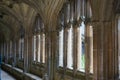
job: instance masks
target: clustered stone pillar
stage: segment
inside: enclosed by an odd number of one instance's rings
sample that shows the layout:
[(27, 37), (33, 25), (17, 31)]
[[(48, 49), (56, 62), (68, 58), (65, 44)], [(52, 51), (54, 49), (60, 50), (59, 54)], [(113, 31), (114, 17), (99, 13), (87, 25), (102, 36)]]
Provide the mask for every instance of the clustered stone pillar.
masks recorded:
[(18, 65), (19, 55), (19, 38), (17, 38), (16, 41), (16, 67)]
[(5, 63), (8, 63), (7, 54), (6, 55), (7, 51), (7, 43), (4, 43), (4, 49), (5, 59)]
[(94, 80), (104, 80), (104, 76), (105, 74), (103, 73), (108, 72), (102, 69), (105, 68), (106, 68), (107, 71), (107, 68), (103, 66), (106, 65), (106, 61), (104, 61), (104, 58), (107, 59), (106, 55), (105, 51), (106, 53), (105, 49), (106, 51), (105, 46), (106, 46), (104, 42), (105, 42), (106, 38), (103, 37), (106, 36), (107, 37), (105, 33), (104, 32), (104, 27), (102, 22), (93, 22), (93, 55), (94, 55), (93, 59), (94, 63), (94, 68), (93, 66), (94, 70)]
[(113, 48), (114, 50), (113, 49), (114, 57), (114, 77), (115, 79), (119, 79), (119, 75), (120, 75), (119, 71), (119, 67), (118, 56), (118, 16), (116, 16), (115, 20), (114, 18), (112, 22), (112, 26), (113, 38), (112, 36), (113, 42)]
[(28, 37), (28, 71), (29, 73), (32, 63), (33, 57), (32, 53), (33, 55), (32, 48), (33, 48), (32, 41), (32, 35), (31, 33)]
[[(114, 67), (116, 66), (115, 63), (116, 63), (115, 61), (115, 57), (117, 57), (114, 51), (115, 49), (115, 47), (114, 42), (115, 42), (113, 37), (115, 37), (114, 30), (115, 30), (113, 26), (111, 21), (103, 21), (99, 22), (92, 22), (93, 24), (93, 48), (94, 58), (93, 56), (94, 65), (93, 70), (94, 68), (94, 80), (115, 80), (115, 75), (114, 73), (116, 68)], [(117, 65), (118, 67), (118, 62)]]
[(13, 55), (13, 59), (12, 66), (15, 67), (16, 63), (16, 42), (14, 38), (13, 42), (12, 51)]
[(22, 71), (27, 72), (28, 72), (28, 36), (29, 35), (25, 34), (24, 39), (24, 45), (23, 43), (24, 47), (24, 70)]
[(54, 71), (55, 67), (55, 63), (56, 65), (55, 61), (56, 47), (57, 42), (56, 44), (57, 38), (57, 32), (55, 31), (49, 31), (46, 33), (47, 43), (47, 47), (46, 45), (47, 50), (46, 54), (47, 52), (47, 69), (48, 73), (47, 71), (49, 80), (54, 80), (55, 69)]

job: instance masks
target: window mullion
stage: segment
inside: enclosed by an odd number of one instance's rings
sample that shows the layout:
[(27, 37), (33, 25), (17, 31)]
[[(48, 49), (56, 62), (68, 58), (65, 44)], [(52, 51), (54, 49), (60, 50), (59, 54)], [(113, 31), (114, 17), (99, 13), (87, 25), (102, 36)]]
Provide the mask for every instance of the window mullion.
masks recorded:
[(68, 40), (68, 29), (66, 27), (64, 30), (64, 42), (63, 47), (64, 51), (63, 49), (64, 53), (63, 59), (64, 65), (63, 63), (64, 69), (64, 73), (65, 73), (67, 66), (67, 49), (68, 45), (67, 47), (68, 42), (67, 38)]
[(89, 44), (90, 48), (89, 46), (90, 50), (90, 73), (93, 73), (93, 27), (92, 26), (88, 26), (90, 27), (89, 32), (90, 30), (89, 34), (90, 38), (90, 46)]
[(38, 42), (39, 44), (38, 39), (38, 35), (36, 35), (36, 53), (35, 51), (36, 56), (36, 60), (38, 63), (38, 45), (39, 47)]
[(16, 59), (17, 55), (16, 51), (17, 47), (16, 49), (16, 44), (17, 44), (15, 40), (14, 47), (14, 62), (16, 66)]
[(86, 25), (85, 30), (85, 67), (86, 79), (88, 80), (90, 75), (90, 69), (91, 55), (91, 44), (90, 46), (91, 43), (90, 38), (91, 40), (90, 33), (90, 27), (87, 23)]
[(20, 39), (20, 45), (21, 43), (20, 48), (20, 59), (22, 59), (22, 58), (23, 54), (22, 56), (23, 52), (23, 50), (22, 46), (23, 48), (22, 39)]
[(59, 66), (63, 67), (63, 31), (62, 29), (59, 33)]
[(74, 64), (73, 69), (74, 69), (73, 72), (74, 76), (75, 75), (77, 70), (77, 62), (78, 64), (77, 60), (78, 50), (77, 46), (78, 48), (78, 29), (76, 24), (75, 27), (73, 29), (73, 66)]
[(8, 59), (9, 55), (8, 57), (9, 51), (9, 44), (7, 42), (7, 61), (8, 63)]
[(72, 41), (73, 37), (73, 32), (72, 34), (73, 29), (72, 26), (68, 29), (68, 36), (67, 41), (68, 39), (67, 50), (67, 68), (72, 69), (73, 69), (73, 57), (72, 59), (73, 53), (73, 49), (72, 45), (73, 45)]
[(22, 43), (21, 41), (22, 47), (21, 45), (22, 51), (22, 55), (21, 53), (22, 57), (21, 59), (24, 60), (24, 46), (25, 42), (24, 44), (24, 38), (22, 38)]
[(10, 59), (12, 56), (12, 41), (10, 41)]
[(34, 52), (34, 56), (33, 54), (34, 58), (33, 60), (36, 61), (36, 36), (34, 36), (34, 41), (33, 39), (34, 43), (33, 42), (34, 46), (34, 51), (33, 49)]
[(38, 62), (40, 62), (40, 56), (41, 58), (40, 52), (41, 54), (40, 49), (40, 44), (41, 46), (40, 39), (40, 33), (38, 36)]
[(41, 52), (40, 50), (41, 53), (41, 56), (40, 61), (43, 62), (43, 33), (41, 33), (41, 38), (40, 36), (41, 42), (41, 46), (40, 44), (41, 48)]
[(18, 44), (19, 42), (19, 52), (18, 56), (19, 60), (20, 60), (21, 55), (20, 57), (21, 51), (21, 40), (20, 38)]
[(8, 44), (4, 43), (4, 47), (5, 59), (5, 63), (7, 63), (6, 56), (6, 45)]
[(44, 64), (45, 62), (45, 34), (43, 32), (43, 53), (42, 58)]

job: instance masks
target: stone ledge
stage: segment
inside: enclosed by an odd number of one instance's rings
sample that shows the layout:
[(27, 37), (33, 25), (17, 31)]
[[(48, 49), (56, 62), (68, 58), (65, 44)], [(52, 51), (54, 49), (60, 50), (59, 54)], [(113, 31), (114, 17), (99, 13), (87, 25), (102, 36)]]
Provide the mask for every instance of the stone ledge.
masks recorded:
[[(1, 64), (10, 69), (10, 70), (8, 70), (8, 72), (10, 72), (11, 73), (11, 75), (17, 75), (17, 74), (15, 74), (13, 72), (16, 72), (21, 75), (19, 75), (22, 79), (19, 80), (26, 80), (27, 79), (27, 80), (43, 80), (39, 77), (30, 73), (24, 73), (23, 70), (15, 67), (12, 67), (11, 65), (4, 63)], [(7, 71), (7, 70), (6, 70)], [(22, 77), (21, 76), (22, 76)]]

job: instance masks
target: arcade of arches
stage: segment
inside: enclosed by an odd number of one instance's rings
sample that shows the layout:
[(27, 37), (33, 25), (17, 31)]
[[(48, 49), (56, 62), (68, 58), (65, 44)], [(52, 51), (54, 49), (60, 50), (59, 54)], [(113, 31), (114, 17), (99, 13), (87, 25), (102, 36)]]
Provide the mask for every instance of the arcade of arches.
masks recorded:
[(10, 74), (18, 80), (119, 80), (120, 70), (120, 0), (0, 0), (0, 56), (1, 60), (0, 63), (2, 69)]

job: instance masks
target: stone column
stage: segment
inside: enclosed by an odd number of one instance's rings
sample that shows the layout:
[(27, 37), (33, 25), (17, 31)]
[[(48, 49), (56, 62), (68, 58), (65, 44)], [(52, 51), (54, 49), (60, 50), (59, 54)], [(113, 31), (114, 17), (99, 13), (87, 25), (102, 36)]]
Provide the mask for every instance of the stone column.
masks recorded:
[(28, 70), (28, 35), (25, 35), (24, 40), (24, 70), (22, 71), (27, 72)]
[(17, 38), (16, 41), (16, 66), (19, 59), (19, 38)]
[(45, 31), (45, 73), (44, 77), (47, 78), (48, 78), (49, 72), (48, 73), (49, 67), (49, 65), (48, 67), (49, 63), (49, 55), (48, 57), (49, 49), (49, 40), (47, 31)]
[(117, 15), (115, 20), (114, 18), (113, 27), (113, 38), (114, 42), (113, 40), (114, 46), (113, 44), (114, 51), (114, 55), (115, 53), (114, 58), (114, 67), (115, 65), (114, 72), (114, 78), (117, 79), (119, 78), (119, 70), (118, 57), (118, 17)]
[(15, 67), (16, 63), (16, 40), (13, 40), (13, 56), (14, 54), (13, 61), (13, 67)]
[(40, 61), (42, 64), (43, 58), (43, 33), (41, 33), (40, 36)]
[(91, 42), (90, 29), (91, 31), (90, 26), (91, 26), (90, 23), (88, 23), (84, 25), (86, 26), (85, 29), (85, 72), (86, 80), (89, 80), (90, 74), (90, 65), (91, 57), (90, 59), (91, 55), (91, 49), (92, 51), (91, 46), (92, 45)]
[[(106, 69), (108, 69), (107, 74), (108, 74), (108, 78), (106, 79), (110, 80), (114, 80), (114, 79), (112, 71), (113, 64), (113, 60), (112, 55), (113, 57), (112, 53), (113, 55), (112, 50), (113, 52), (112, 46), (113, 42), (112, 44), (112, 37), (111, 39), (112, 35), (112, 26), (111, 22), (105, 22), (105, 24), (104, 28), (106, 29), (105, 32), (107, 32), (107, 37), (106, 35), (107, 38), (106, 43), (103, 44), (107, 45), (107, 49), (106, 47), (107, 50), (106, 57), (108, 57), (108, 60), (106, 60), (107, 62), (106, 61), (107, 65)], [(104, 57), (104, 59), (105, 59), (105, 58)], [(104, 62), (105, 62), (105, 61), (104, 60)]]
[(77, 70), (77, 64), (78, 56), (77, 58), (78, 52), (78, 34), (79, 36), (78, 31), (79, 24), (75, 24), (77, 25), (73, 25), (73, 78), (74, 80)]
[(46, 51), (47, 55), (47, 71), (49, 72), (47, 72), (49, 80), (56, 80), (54, 79), (55, 71), (55, 63), (56, 65), (55, 61), (56, 47), (57, 42), (56, 44), (57, 38), (57, 31), (49, 31), (46, 33), (47, 43), (46, 47), (47, 49), (47, 53)]
[(67, 67), (67, 49), (68, 45), (67, 47), (68, 41), (68, 28), (66, 26), (64, 29), (63, 35), (64, 33), (63, 42), (64, 40), (63, 45), (63, 67), (64, 71), (63, 74), (63, 80), (65, 77), (65, 75)]
[(1, 63), (3, 60), (3, 44), (2, 43), (0, 44), (1, 48)]
[(2, 61), (5, 62), (4, 51), (4, 43), (2, 43)]
[(33, 54), (32, 49), (33, 51), (32, 47), (33, 49), (32, 40), (32, 35), (31, 33), (28, 37), (28, 71), (29, 73), (32, 63), (33, 55), (32, 57)]
[(103, 44), (103, 33), (104, 35), (103, 31), (103, 27), (101, 23), (99, 22), (92, 22), (93, 30), (93, 67), (94, 71), (93, 69), (94, 76), (94, 80), (103, 80), (103, 47), (104, 49)]
[(39, 45), (38, 34), (36, 36), (36, 53), (35, 51), (36, 56), (36, 60), (38, 63), (38, 51)]
[(7, 63), (8, 62), (7, 57), (7, 42), (4, 42), (4, 49), (5, 59), (5, 63)]
[(109, 68), (108, 63), (108, 55), (109, 57), (108, 50), (108, 42), (107, 44), (108, 40), (108, 33), (109, 35), (108, 30), (109, 30), (107, 25), (105, 24), (107, 23), (103, 23), (103, 32), (102, 30), (103, 34), (103, 71), (104, 69), (103, 76), (103, 80), (108, 80), (108, 66)]
[(118, 24), (117, 26), (118, 22), (117, 24), (118, 20), (114, 20), (114, 21), (107, 23), (106, 26), (107, 26), (109, 31), (107, 32), (109, 32), (108, 37), (108, 56), (109, 54), (108, 59), (109, 57), (108, 63), (108, 67), (109, 65), (108, 70), (108, 79), (111, 80), (118, 80), (119, 76), (119, 59), (118, 55), (119, 57), (118, 46), (118, 40), (119, 42), (118, 37)]
[(94, 47), (93, 45), (94, 51), (93, 49), (94, 53), (94, 61), (93, 59), (94, 63), (94, 80), (115, 80), (115, 76), (114, 73), (117, 68), (118, 71), (117, 67), (115, 68), (113, 67), (117, 65), (118, 67), (118, 63), (115, 62), (118, 62), (118, 59), (116, 59), (117, 57), (117, 53), (113, 50), (115, 50), (115, 46), (114, 43), (116, 42), (113, 37), (114, 37), (114, 33), (115, 34), (112, 30), (116, 29), (114, 28), (116, 27), (112, 27), (112, 25), (111, 21), (102, 21), (100, 22), (92, 22), (94, 23), (93, 26), (93, 41)]
[[(114, 49), (112, 51), (112, 58), (113, 62), (112, 60), (113, 65), (111, 66), (112, 68), (112, 75), (114, 76), (113, 79), (114, 80), (115, 76), (115, 66), (118, 66), (116, 65), (115, 64), (115, 46), (114, 48), (115, 40), (114, 36), (115, 32), (115, 25), (114, 21), (112, 21), (111, 30), (111, 35), (112, 43), (111, 41), (112, 45), (111, 43), (112, 47), (110, 48)], [(114, 53), (114, 54), (113, 55), (113, 53)], [(117, 79), (117, 78), (116, 77), (116, 79)]]
[(7, 56), (6, 60), (7, 62), (5, 63), (8, 63), (8, 59), (9, 55), (8, 57), (9, 51), (9, 44), (8, 46), (9, 43), (7, 41), (6, 45), (7, 45), (6, 55), (7, 54), (6, 58)]

